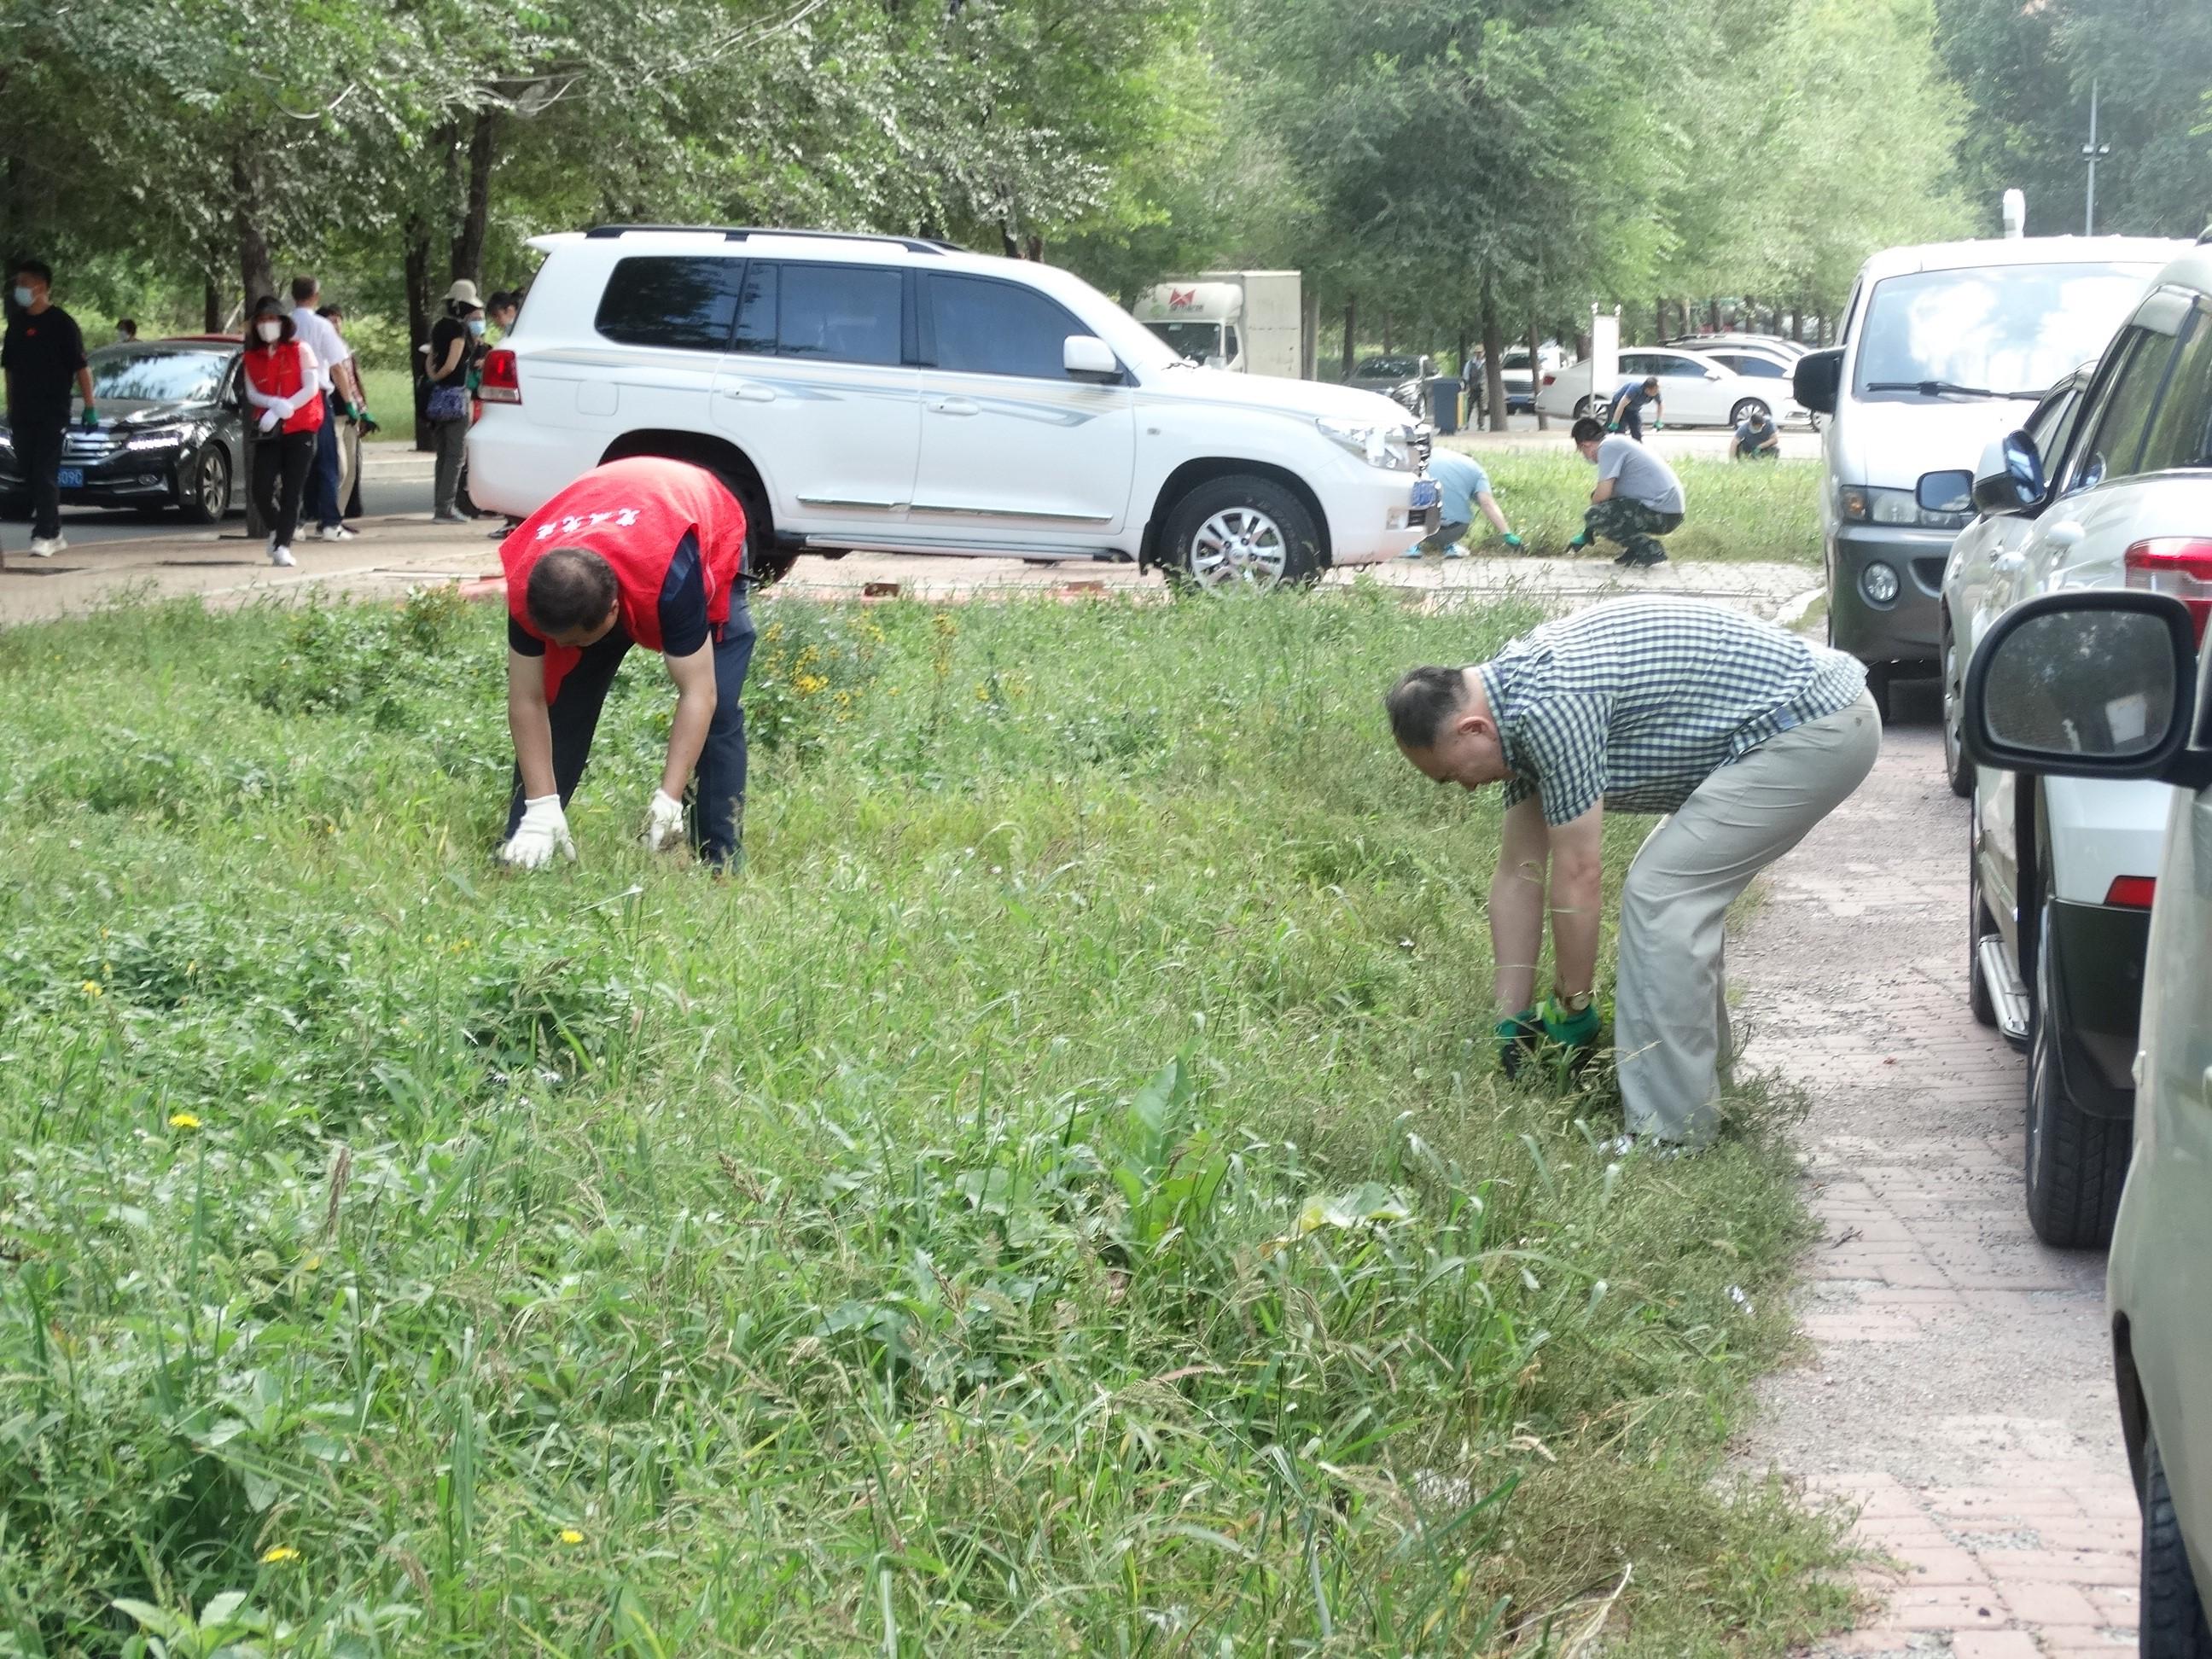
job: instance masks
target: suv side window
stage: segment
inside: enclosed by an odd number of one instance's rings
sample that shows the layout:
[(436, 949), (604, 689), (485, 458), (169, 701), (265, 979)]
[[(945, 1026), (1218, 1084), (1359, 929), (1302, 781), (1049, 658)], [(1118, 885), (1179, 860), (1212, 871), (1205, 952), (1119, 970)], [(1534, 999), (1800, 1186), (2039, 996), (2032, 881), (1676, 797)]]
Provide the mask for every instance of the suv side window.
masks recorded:
[(2075, 429), (2085, 396), (2081, 387), (2070, 384), (2046, 398), (2029, 418), (2025, 428), (2033, 441), (2047, 476), (2051, 476), (2063, 461), (2066, 446)]
[(1050, 298), (1019, 285), (982, 277), (932, 275), (928, 280), (934, 329), (935, 364), (945, 371), (1051, 380), (1065, 380), (1065, 339), (1091, 332)]
[(896, 366), (902, 362), (903, 275), (896, 270), (855, 265), (782, 262), (780, 268), (780, 297), (777, 307), (776, 349), (782, 355), (854, 363)]
[(2094, 488), (2107, 479), (2135, 472), (2143, 431), (2164, 379), (2174, 341), (2168, 336), (2138, 326), (2130, 326), (2115, 351), (2116, 366), (2096, 406), (2069, 490)]
[(2168, 376), (2166, 393), (2149, 423), (2136, 471), (2147, 472), (2175, 469), (2212, 467), (2212, 316), (2198, 307), (2184, 325), (2180, 343)]
[(744, 265), (742, 260), (713, 257), (631, 256), (617, 261), (599, 307), (594, 326), (603, 337), (624, 343), (647, 347), (721, 352), (727, 348), (738, 306), (738, 288)]
[(749, 264), (738, 303), (733, 349), (738, 352), (773, 354), (776, 349), (777, 316), (780, 269), (774, 262), (755, 261)]

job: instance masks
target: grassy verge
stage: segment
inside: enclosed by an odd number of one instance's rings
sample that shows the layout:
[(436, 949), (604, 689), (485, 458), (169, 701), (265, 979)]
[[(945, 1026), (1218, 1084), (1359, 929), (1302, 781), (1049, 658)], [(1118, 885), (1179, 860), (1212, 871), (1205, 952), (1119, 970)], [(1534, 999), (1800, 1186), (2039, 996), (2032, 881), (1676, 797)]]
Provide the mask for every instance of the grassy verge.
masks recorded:
[[(1796, 459), (1755, 465), (1685, 457), (1668, 462), (1681, 479), (1689, 509), (1683, 526), (1665, 539), (1671, 556), (1676, 559), (1780, 562), (1820, 567), (1816, 493), (1822, 471), (1819, 461)], [(1579, 529), (1595, 478), (1595, 468), (1571, 451), (1483, 451), (1476, 455), (1491, 477), (1499, 502), (1531, 553), (1558, 556), (1567, 552), (1566, 543)], [(1618, 550), (1606, 546), (1595, 557)]]
[(403, 370), (371, 368), (362, 371), (362, 391), (369, 410), (377, 416), (380, 428), (378, 441), (412, 442), (413, 397), (411, 374)]
[[(1789, 1340), (1782, 1290), (1802, 1225), (1772, 1103), (1747, 1094), (1718, 1149), (1686, 1163), (1613, 1159), (1601, 1094), (1504, 1085), (1488, 1061), (1484, 897), (1496, 805), (1420, 781), (1379, 731), (1377, 691), (1410, 661), (1474, 659), (1532, 618), (1510, 608), (1437, 619), (1360, 591), (1247, 605), (762, 607), (747, 870), (719, 881), (632, 849), (669, 702), (647, 662), (618, 684), (574, 817), (583, 861), (531, 878), (489, 866), (507, 779), (498, 618), (436, 597), (398, 611), (132, 611), (0, 635), (0, 1058), (1, 1643), (26, 1652), (123, 1652), (132, 1628), (200, 1613), (217, 1637), (281, 1624), (287, 1653), (1556, 1653), (1605, 1607), (1626, 1654), (1777, 1654), (1838, 1613), (1833, 1534), (1768, 1487), (1716, 1480), (1747, 1379)], [(1623, 821), (1608, 847), (1617, 872), (1642, 830)]]

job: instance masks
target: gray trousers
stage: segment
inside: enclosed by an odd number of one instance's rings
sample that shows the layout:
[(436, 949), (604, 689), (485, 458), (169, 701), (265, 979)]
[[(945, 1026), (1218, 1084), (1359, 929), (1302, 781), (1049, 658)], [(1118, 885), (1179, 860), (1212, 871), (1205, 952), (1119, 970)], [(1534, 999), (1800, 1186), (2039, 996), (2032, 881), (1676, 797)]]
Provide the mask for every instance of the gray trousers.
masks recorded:
[(454, 513), (470, 422), (465, 417), (432, 422), (431, 430), (434, 457), (434, 513), (441, 515)]
[(1869, 695), (1837, 714), (1786, 731), (1709, 777), (1643, 844), (1624, 882), (1619, 927), (1614, 1040), (1627, 1129), (1632, 1133), (1696, 1146), (1710, 1142), (1717, 1127), (1720, 1073), (1730, 1056), (1723, 968), (1726, 911), (1759, 872), (1787, 852), (1864, 781), (1880, 750), (1881, 721)]

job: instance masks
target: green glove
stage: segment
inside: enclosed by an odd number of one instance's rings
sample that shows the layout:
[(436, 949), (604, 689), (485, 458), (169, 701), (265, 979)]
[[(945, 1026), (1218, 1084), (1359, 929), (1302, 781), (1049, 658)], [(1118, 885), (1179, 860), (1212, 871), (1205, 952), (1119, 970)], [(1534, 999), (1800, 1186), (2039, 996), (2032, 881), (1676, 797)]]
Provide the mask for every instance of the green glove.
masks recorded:
[(376, 424), (365, 404), (357, 404), (353, 407), (353, 418), (358, 422), (365, 426), (373, 427)]
[(1608, 433), (1616, 434), (1621, 430), (1620, 426), (1617, 422), (1607, 424), (1606, 429)]
[(1571, 1064), (1577, 1062), (1597, 1047), (1601, 1028), (1600, 1018), (1594, 1002), (1578, 1012), (1571, 1012), (1555, 998), (1548, 998), (1540, 1005), (1540, 1014), (1544, 1039), (1568, 1051)]
[(1510, 549), (1519, 550), (1525, 546), (1522, 539), (1517, 533), (1507, 532), (1503, 538), (1503, 544)]
[(1656, 419), (1653, 423), (1654, 430), (1663, 430), (1665, 427), (1665, 422), (1662, 419)]
[(1516, 1076), (1524, 1059), (1534, 1051), (1544, 1035), (1538, 1009), (1533, 1006), (1498, 1022), (1494, 1030), (1500, 1067), (1510, 1080)]
[(1586, 531), (1576, 534), (1566, 545), (1570, 550), (1583, 550), (1589, 545), (1589, 537)]
[(95, 410), (89, 402), (84, 405), (82, 416), (82, 425), (83, 429), (88, 432), (98, 429), (99, 422)]

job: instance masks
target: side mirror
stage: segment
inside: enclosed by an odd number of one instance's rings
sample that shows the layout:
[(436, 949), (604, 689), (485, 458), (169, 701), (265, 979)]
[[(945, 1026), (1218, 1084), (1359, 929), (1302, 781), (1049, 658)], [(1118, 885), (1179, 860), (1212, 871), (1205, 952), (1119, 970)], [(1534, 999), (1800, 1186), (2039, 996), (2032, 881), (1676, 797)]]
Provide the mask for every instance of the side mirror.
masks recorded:
[(1968, 513), (1972, 504), (1973, 475), (1964, 469), (1935, 471), (1921, 475), (1916, 488), (1916, 502), (1923, 512), (1948, 514)]
[(2193, 622), (2185, 604), (2166, 595), (2123, 590), (2086, 590), (2045, 595), (2024, 601), (2005, 612), (1984, 637), (1969, 664), (1965, 682), (1962, 732), (1968, 754), (1981, 765), (2021, 773), (2112, 778), (2152, 778), (2193, 788), (2212, 781), (2212, 754), (2187, 750), (2197, 663)]
[(1791, 377), (1794, 399), (1809, 412), (1832, 415), (1835, 410), (1841, 377), (1843, 349), (1836, 348), (1809, 353), (1798, 360)]
[(1122, 369), (1112, 349), (1103, 340), (1089, 335), (1072, 335), (1065, 337), (1062, 365), (1066, 374), (1073, 379), (1116, 383), (1122, 380)]
[(2016, 431), (1998, 441), (1984, 457), (1983, 470), (1972, 483), (1972, 505), (1985, 514), (2002, 515), (2035, 512), (2044, 504), (2048, 490), (2041, 460), (2033, 441), (2023, 431)]

